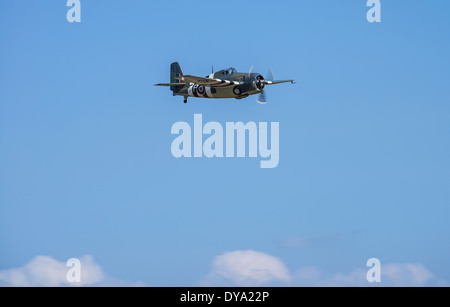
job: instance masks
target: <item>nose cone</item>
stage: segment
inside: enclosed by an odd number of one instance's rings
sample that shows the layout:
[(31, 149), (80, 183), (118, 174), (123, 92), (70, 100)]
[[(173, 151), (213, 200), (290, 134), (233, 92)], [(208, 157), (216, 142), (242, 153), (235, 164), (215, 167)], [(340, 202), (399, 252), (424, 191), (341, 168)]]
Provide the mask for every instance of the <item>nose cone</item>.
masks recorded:
[(257, 77), (256, 75), (255, 82), (256, 86), (258, 90), (262, 91), (263, 90), (265, 86), (264, 77), (262, 75), (258, 75)]

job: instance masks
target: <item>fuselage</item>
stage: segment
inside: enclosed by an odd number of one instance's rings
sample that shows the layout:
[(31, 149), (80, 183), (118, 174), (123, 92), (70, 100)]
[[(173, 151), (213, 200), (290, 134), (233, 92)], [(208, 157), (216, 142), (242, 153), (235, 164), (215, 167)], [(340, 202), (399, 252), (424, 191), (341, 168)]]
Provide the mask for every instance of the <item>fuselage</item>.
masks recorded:
[[(254, 80), (261, 74), (251, 73), (250, 75), (246, 73), (231, 72), (227, 70), (217, 72), (206, 77), (210, 79), (218, 79), (238, 82), (245, 85), (245, 87), (234, 84), (225, 83), (211, 87), (193, 83), (186, 83), (186, 85), (178, 91), (174, 92), (174, 96), (194, 97), (205, 98), (233, 98), (240, 99), (245, 98), (251, 95), (257, 94), (262, 92), (263, 88), (259, 89)], [(252, 80), (250, 83), (247, 81)]]

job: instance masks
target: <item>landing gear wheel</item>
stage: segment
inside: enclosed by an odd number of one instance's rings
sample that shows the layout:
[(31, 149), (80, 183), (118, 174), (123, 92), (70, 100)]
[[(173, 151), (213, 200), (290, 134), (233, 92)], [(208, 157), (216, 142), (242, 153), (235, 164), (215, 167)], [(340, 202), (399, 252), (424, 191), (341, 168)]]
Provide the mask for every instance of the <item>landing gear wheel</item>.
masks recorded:
[(187, 97), (185, 97), (184, 102), (185, 103), (187, 103)]

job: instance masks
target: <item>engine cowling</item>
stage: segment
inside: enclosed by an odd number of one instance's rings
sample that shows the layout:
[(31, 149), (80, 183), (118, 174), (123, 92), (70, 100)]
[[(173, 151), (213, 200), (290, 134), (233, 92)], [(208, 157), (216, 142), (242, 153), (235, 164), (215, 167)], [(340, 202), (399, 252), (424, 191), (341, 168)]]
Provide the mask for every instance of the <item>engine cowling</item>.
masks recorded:
[(245, 79), (246, 80), (239, 85), (233, 88), (233, 90), (234, 94), (238, 95), (238, 96), (243, 94), (244, 93), (258, 91), (263, 91), (265, 86), (265, 80), (263, 76), (254, 74), (256, 75), (254, 75)]

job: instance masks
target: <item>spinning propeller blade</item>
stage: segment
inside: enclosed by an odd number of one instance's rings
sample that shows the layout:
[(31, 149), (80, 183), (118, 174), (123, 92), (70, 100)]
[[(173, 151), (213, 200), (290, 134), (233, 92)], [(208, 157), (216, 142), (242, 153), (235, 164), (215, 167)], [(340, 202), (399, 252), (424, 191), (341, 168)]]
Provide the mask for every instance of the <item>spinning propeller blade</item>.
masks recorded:
[[(258, 98), (257, 102), (261, 104), (267, 104), (268, 100), (267, 102), (267, 98), (266, 100), (265, 88), (260, 94)], [(275, 81), (273, 72), (271, 68), (269, 68), (269, 70), (266, 76), (265, 80), (268, 81)]]

